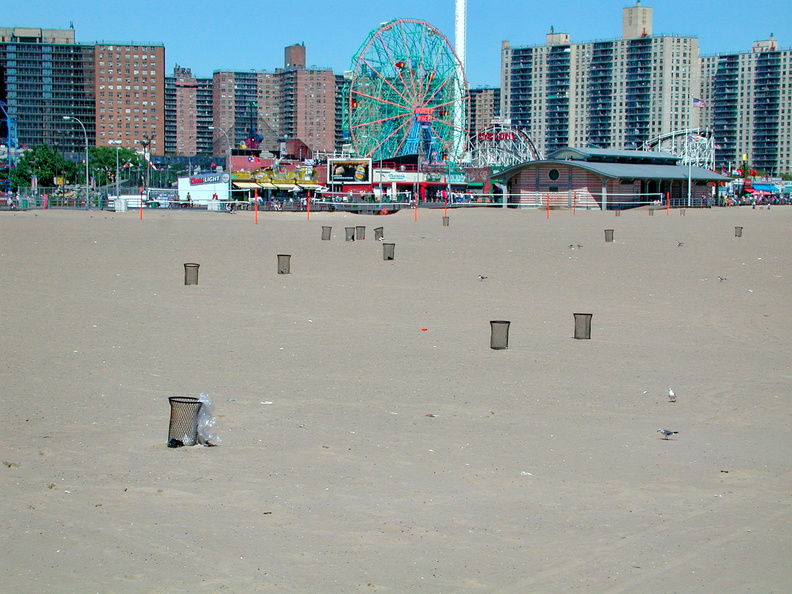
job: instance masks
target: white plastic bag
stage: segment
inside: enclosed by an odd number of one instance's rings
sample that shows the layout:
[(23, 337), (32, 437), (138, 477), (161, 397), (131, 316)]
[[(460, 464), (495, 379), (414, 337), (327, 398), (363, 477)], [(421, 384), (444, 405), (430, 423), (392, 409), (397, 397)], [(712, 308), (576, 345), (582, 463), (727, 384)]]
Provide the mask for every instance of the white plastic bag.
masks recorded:
[(216, 419), (214, 413), (214, 406), (207, 392), (202, 392), (198, 399), (202, 404), (198, 416), (197, 439), (200, 444), (206, 446), (214, 446), (219, 445), (221, 439), (215, 432)]

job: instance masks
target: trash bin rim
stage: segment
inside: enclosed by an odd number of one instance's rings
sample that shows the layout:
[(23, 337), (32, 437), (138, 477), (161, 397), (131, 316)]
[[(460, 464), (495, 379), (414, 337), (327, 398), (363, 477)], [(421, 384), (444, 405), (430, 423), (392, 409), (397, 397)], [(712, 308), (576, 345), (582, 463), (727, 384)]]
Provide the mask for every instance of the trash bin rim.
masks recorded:
[(185, 404), (200, 402), (199, 398), (193, 397), (174, 396), (176, 397), (168, 397), (169, 402), (182, 403), (187, 403)]

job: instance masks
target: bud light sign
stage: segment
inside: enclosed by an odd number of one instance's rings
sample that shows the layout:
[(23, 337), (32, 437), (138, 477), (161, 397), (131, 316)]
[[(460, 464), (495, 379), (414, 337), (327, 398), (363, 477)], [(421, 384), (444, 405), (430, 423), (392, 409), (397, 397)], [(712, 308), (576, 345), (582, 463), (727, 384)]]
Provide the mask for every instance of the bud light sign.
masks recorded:
[(230, 178), (228, 173), (213, 173), (211, 174), (204, 174), (191, 176), (189, 180), (191, 186), (222, 183), (227, 184)]

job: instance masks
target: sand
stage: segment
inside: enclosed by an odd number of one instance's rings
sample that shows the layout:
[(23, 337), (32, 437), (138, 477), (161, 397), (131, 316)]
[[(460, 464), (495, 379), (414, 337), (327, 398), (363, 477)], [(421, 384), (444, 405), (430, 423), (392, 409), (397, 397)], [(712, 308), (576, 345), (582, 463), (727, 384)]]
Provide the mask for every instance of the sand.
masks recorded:
[[(792, 207), (655, 212), (588, 212), (481, 209), (450, 212), (450, 226), (441, 226), (442, 210), (377, 217), (338, 213), (288, 213), (221, 213), (149, 210), (140, 222), (137, 212), (37, 211), (0, 213), (0, 367), (2, 414), (0, 421), (0, 592), (788, 592), (792, 588), (790, 490), (790, 391)], [(166, 448), (170, 396), (196, 396), (207, 391), (215, 405), (221, 447)], [(491, 350), (489, 320), (511, 320), (509, 350)], [(592, 313), (591, 340), (573, 340), (574, 312)], [(385, 262), (372, 228), (379, 226), (395, 245), (395, 260)], [(183, 285), (184, 262), (201, 263), (198, 286)], [(366, 241), (345, 242), (344, 226), (366, 225)], [(276, 254), (291, 254), (291, 275), (278, 275)], [(321, 242), (321, 225), (333, 225), (333, 239)], [(666, 441), (657, 428), (680, 431)], [(604, 229), (614, 229), (614, 243), (604, 242)]]

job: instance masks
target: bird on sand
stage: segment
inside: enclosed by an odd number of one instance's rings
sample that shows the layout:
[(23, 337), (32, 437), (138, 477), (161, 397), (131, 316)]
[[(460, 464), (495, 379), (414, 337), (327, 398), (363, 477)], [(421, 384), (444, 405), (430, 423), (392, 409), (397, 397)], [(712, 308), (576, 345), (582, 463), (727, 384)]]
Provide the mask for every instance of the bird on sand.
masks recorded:
[(679, 432), (677, 431), (673, 431), (661, 428), (662, 429), (658, 429), (658, 433), (659, 432), (663, 435), (662, 439), (667, 440), (668, 440), (671, 435), (676, 434)]
[(677, 247), (681, 247), (685, 244), (682, 242), (678, 242), (677, 245)]
[(716, 278), (721, 282), (727, 280), (725, 277), (719, 276)]
[(487, 276), (482, 275), (478, 275), (479, 280), (482, 281), (488, 278)]
[(670, 402), (675, 402), (676, 400), (676, 396), (673, 390), (674, 389), (669, 388), (668, 391), (668, 397)]

